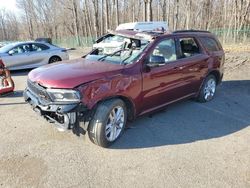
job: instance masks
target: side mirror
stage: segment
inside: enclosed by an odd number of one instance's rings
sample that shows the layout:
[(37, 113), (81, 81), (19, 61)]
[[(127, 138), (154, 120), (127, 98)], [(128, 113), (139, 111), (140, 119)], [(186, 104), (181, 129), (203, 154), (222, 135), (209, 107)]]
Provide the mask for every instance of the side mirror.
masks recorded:
[(11, 56), (16, 52), (13, 50), (11, 50), (7, 53)]
[(165, 58), (161, 56), (155, 55), (151, 55), (149, 58), (149, 60), (147, 64), (149, 67), (157, 67), (161, 65), (164, 65), (165, 63)]
[(165, 58), (161, 56), (153, 55), (152, 55), (148, 58), (147, 63), (143, 64), (145, 65), (144, 67), (144, 71), (146, 72), (150, 72), (151, 70), (151, 68), (158, 67), (162, 65), (165, 65)]

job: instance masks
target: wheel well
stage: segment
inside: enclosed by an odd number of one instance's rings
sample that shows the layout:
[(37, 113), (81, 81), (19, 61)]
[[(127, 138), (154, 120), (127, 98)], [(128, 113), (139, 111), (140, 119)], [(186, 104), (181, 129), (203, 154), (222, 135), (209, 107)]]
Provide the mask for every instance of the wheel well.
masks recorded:
[(216, 82), (217, 86), (220, 82), (220, 73), (218, 71), (214, 70), (215, 71), (212, 71), (208, 74), (211, 75), (215, 76), (216, 80)]
[(134, 107), (133, 102), (126, 97), (122, 96), (115, 96), (113, 97), (107, 98), (98, 102), (93, 109), (95, 109), (98, 105), (104, 101), (110, 100), (113, 99), (121, 99), (125, 104), (127, 108), (128, 118), (128, 120), (132, 121), (135, 117), (135, 111)]
[(124, 101), (125, 105), (126, 104), (128, 115), (128, 120), (133, 120), (135, 115), (135, 111), (133, 103), (128, 98), (121, 96), (117, 97)]
[(62, 60), (61, 57), (57, 55), (52, 55), (54, 56), (50, 57), (49, 61), (54, 57), (56, 57), (60, 59), (60, 62)]

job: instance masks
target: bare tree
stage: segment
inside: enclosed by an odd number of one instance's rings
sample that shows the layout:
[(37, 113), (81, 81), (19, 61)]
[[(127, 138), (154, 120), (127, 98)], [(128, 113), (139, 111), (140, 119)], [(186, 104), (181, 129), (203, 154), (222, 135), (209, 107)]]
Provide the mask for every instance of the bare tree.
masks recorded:
[(152, 0), (144, 0), (145, 8), (145, 14), (146, 18), (145, 21), (152, 21), (153, 17), (152, 19)]
[(73, 43), (77, 45), (82, 45), (82, 42), (88, 42), (87, 37), (97, 37), (104, 33), (109, 29), (115, 29), (117, 25), (123, 22), (127, 22), (161, 20), (167, 21), (170, 30), (185, 29), (199, 29), (210, 30), (217, 33), (225, 42), (230, 40), (237, 41), (250, 38), (250, 0), (218, 0), (214, 1), (210, 0), (143, 0), (70, 0), (48, 0), (44, 1), (38, 0), (16, 0), (17, 6), (21, 12), (17, 20), (16, 15), (6, 10), (0, 10), (0, 40), (23, 39), (32, 39), (43, 36), (52, 38), (56, 40), (64, 40), (72, 38), (77, 42)]

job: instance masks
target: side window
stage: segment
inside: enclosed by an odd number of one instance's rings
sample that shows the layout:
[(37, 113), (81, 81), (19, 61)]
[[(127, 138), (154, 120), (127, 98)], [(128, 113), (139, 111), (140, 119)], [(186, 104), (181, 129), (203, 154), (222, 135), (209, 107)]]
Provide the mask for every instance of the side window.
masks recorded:
[(49, 49), (49, 47), (43, 44), (32, 44), (32, 51), (41, 51)]
[(32, 51), (30, 49), (30, 45), (28, 44), (22, 44), (24, 45), (20, 45), (16, 47), (11, 50), (13, 53), (11, 54), (19, 54), (26, 53)]
[(200, 49), (198, 45), (194, 39), (195, 38), (180, 38), (179, 41), (180, 41), (181, 53), (181, 58), (184, 58), (193, 56), (197, 54), (201, 53)]
[(152, 53), (151, 56), (157, 56), (155, 57), (159, 56), (164, 58), (166, 64), (167, 63), (173, 61), (175, 61), (177, 59), (176, 50), (175, 41), (172, 39), (167, 39), (162, 41), (155, 47), (155, 48)]
[(205, 37), (201, 37), (201, 40), (206, 49), (211, 52), (215, 51), (219, 51), (220, 49), (216, 41), (217, 40), (212, 39), (214, 38)]

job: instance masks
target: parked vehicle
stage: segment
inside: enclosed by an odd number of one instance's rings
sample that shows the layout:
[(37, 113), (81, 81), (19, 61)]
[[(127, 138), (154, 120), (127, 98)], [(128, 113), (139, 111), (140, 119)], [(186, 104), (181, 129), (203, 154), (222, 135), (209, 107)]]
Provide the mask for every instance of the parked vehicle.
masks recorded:
[(114, 35), (110, 33), (107, 34), (101, 37), (95, 41), (95, 44), (93, 44), (93, 49), (98, 49), (99, 51), (99, 53), (108, 54), (110, 54), (118, 50), (120, 50), (126, 41), (125, 40), (126, 38), (122, 36)]
[[(117, 35), (114, 35), (110, 33), (107, 34), (97, 39), (93, 45), (94, 50), (95, 49), (99, 49), (100, 53), (102, 52), (104, 54), (110, 54), (116, 51), (122, 49), (123, 45), (130, 40), (125, 37)], [(144, 32), (163, 32), (168, 30), (167, 23), (168, 22), (135, 22), (131, 23), (127, 23), (121, 24), (116, 28), (116, 31), (123, 30), (128, 30)]]
[(68, 60), (69, 58), (67, 50), (47, 43), (37, 42), (16, 42), (18, 43), (13, 43), (5, 45), (4, 47), (0, 48), (0, 57), (5, 63), (6, 67), (10, 70), (26, 69), (38, 67), (47, 64), (52, 63), (63, 60)]
[(38, 112), (48, 120), (55, 123), (59, 129), (76, 129), (80, 126), (86, 130), (91, 140), (96, 144), (103, 147), (108, 147), (119, 138), (123, 131), (128, 120), (132, 120), (136, 117), (162, 108), (167, 105), (183, 99), (194, 98), (201, 102), (207, 102), (213, 99), (215, 95), (217, 86), (222, 80), (224, 68), (224, 52), (221, 45), (215, 36), (209, 32), (201, 31), (177, 31), (170, 34), (148, 33), (143, 33), (132, 31), (123, 30), (110, 33), (116, 36), (120, 36), (127, 39), (131, 42), (112, 54), (104, 54), (97, 49), (95, 49), (81, 59), (76, 59), (69, 62), (63, 62), (38, 68), (30, 72), (28, 76), (28, 86), (24, 93), (25, 100), (32, 105), (34, 110)]

